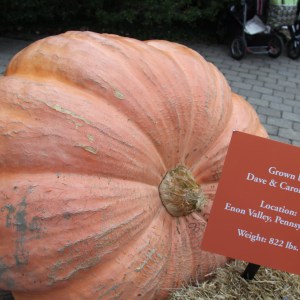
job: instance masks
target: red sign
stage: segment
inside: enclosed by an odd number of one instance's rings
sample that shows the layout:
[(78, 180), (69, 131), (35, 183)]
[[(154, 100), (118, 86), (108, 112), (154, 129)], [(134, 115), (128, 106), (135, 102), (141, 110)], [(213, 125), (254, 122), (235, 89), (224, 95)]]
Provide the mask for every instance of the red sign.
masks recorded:
[(275, 141), (239, 132), (233, 132), (222, 175), (201, 246), (203, 250), (220, 254), (230, 257), (300, 275), (300, 148)]

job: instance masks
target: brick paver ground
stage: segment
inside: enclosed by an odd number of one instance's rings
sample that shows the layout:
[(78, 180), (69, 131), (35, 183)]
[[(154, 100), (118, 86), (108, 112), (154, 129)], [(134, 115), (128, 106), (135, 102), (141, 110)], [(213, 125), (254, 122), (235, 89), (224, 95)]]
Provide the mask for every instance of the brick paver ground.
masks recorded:
[[(291, 60), (284, 54), (277, 59), (273, 59), (265, 55), (248, 55), (240, 61), (236, 61), (229, 56), (228, 46), (222, 45), (193, 44), (189, 46), (197, 51), (209, 61), (215, 64), (225, 76), (231, 86), (232, 90), (243, 96), (253, 105), (270, 136), (270, 138), (294, 145), (300, 146), (300, 59), (296, 60)], [(29, 42), (19, 40), (0, 38), (0, 73), (3, 73), (10, 58), (17, 52), (29, 44)]]

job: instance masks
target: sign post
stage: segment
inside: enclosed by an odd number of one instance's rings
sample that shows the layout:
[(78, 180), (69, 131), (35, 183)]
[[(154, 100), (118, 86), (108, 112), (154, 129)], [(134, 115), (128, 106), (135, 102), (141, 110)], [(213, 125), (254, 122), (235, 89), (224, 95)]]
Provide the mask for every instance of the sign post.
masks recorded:
[(250, 262), (242, 276), (247, 279), (252, 279), (261, 265), (300, 275), (300, 148), (275, 141), (235, 131), (232, 136), (222, 174), (214, 202), (201, 245), (203, 250)]
[(248, 280), (252, 280), (259, 269), (260, 267), (260, 265), (254, 264), (253, 263), (249, 263), (246, 268), (242, 275), (243, 278)]

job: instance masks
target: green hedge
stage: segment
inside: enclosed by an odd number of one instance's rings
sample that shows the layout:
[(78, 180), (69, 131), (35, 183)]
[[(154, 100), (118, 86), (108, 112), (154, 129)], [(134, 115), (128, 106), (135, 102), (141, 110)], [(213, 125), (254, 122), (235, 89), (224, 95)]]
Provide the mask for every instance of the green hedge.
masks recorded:
[(112, 32), (123, 35), (128, 35), (140, 38), (166, 38), (190, 36), (205, 36), (214, 35), (218, 29), (221, 29), (230, 4), (237, 1), (231, 0), (156, 0), (0, 0), (0, 33), (23, 33), (54, 34), (70, 30), (90, 30), (100, 32)]

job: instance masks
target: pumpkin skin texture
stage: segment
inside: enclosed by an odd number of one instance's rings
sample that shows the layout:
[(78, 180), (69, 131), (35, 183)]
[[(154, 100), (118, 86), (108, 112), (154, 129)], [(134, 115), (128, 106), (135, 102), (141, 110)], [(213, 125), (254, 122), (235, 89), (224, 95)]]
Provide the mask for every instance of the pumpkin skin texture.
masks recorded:
[[(13, 291), (15, 299), (164, 299), (172, 289), (187, 283), (203, 280), (205, 275), (226, 262), (227, 258), (200, 250), (201, 240), (221, 173), (232, 131), (237, 130), (264, 137), (268, 136), (252, 107), (241, 97), (232, 93), (225, 79), (215, 66), (207, 62), (196, 52), (182, 45), (164, 41), (140, 41), (113, 35), (84, 32), (69, 32), (39, 40), (17, 54), (10, 63), (4, 76), (0, 78), (0, 256), (0, 288)], [(170, 214), (162, 202), (159, 188), (167, 172), (181, 165), (190, 172), (205, 198), (200, 211), (196, 210), (175, 217)]]

